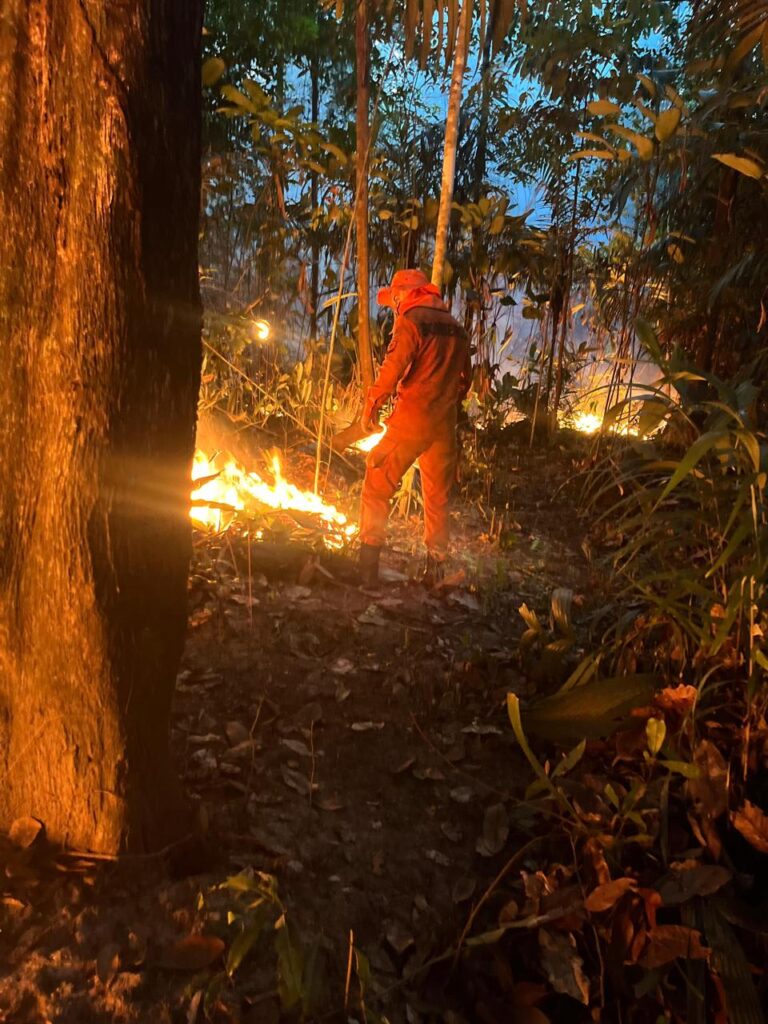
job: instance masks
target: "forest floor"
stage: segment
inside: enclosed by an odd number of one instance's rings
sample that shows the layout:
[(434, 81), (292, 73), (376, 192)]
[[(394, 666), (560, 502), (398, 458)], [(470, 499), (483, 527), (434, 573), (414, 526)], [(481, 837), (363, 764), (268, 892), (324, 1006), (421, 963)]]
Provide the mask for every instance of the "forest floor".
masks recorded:
[[(603, 602), (609, 583), (594, 570), (567, 485), (588, 442), (572, 438), (563, 449), (519, 452), (504, 469), (507, 498), (501, 541), (478, 504), (456, 507), (454, 553), (445, 587), (430, 591), (417, 582), (419, 520), (394, 521), (382, 586), (366, 593), (352, 583), (352, 564), (340, 554), (321, 559), (295, 544), (200, 543), (191, 583), (190, 633), (173, 708), (172, 739), (181, 778), (205, 839), (203, 859), (125, 861), (117, 864), (6, 849), (0, 939), (0, 1018), (13, 1024), (122, 1022), (269, 1021), (305, 1019), (418, 1021), (526, 1021), (590, 1019), (573, 999), (564, 1013), (546, 1002), (542, 976), (520, 963), (513, 974), (486, 952), (480, 970), (452, 969), (455, 946), (498, 924), (501, 906), (483, 907), (498, 875), (513, 865), (536, 879), (537, 859), (526, 854), (530, 810), (520, 798), (532, 776), (511, 731), (506, 709), (507, 692), (526, 697), (553, 689), (563, 680), (563, 664), (530, 657), (520, 645), (522, 604), (548, 618), (553, 590), (571, 590), (578, 639), (578, 619)], [(298, 1005), (292, 1016), (281, 1017), (280, 1000)], [(495, 1003), (501, 989), (513, 993), (505, 1008)]]

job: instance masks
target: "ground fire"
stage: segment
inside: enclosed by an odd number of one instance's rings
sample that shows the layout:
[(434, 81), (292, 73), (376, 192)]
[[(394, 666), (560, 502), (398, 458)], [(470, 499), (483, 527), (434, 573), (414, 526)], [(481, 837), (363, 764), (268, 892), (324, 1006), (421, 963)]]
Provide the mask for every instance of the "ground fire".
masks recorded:
[(246, 512), (256, 514), (267, 509), (300, 512), (315, 517), (326, 533), (326, 542), (333, 547), (340, 546), (355, 535), (357, 528), (346, 515), (311, 491), (303, 490), (285, 479), (279, 453), (272, 453), (269, 458), (272, 482), (263, 479), (258, 473), (248, 470), (228, 452), (222, 451), (210, 456), (197, 449), (194, 459), (192, 480), (202, 482), (193, 492), (190, 516), (197, 526), (218, 532), (228, 529), (237, 513)]

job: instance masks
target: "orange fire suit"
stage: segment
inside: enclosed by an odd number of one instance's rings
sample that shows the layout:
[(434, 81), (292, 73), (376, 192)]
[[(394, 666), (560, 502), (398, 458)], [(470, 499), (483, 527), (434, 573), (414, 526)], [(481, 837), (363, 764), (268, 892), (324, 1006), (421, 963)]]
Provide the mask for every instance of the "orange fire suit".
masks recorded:
[(449, 538), (448, 501), (456, 475), (458, 456), (456, 434), (458, 409), (471, 384), (471, 361), (469, 339), (465, 330), (450, 314), (442, 301), (434, 295), (417, 296), (418, 304), (404, 303), (394, 325), (392, 339), (374, 385), (367, 391), (366, 414), (376, 409), (392, 394), (396, 394), (394, 411), (388, 420), (386, 436), (367, 456), (367, 468), (362, 490), (360, 539), (363, 544), (379, 547), (384, 544), (390, 504), (407, 469), (418, 459), (421, 478), (425, 518), (425, 542), (429, 553), (438, 558), (444, 558)]

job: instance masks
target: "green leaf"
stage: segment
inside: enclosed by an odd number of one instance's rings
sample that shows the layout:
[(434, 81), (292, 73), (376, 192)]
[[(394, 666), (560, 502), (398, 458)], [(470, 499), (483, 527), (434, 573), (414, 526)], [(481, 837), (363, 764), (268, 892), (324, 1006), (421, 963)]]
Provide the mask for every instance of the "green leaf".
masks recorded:
[(294, 1008), (302, 1001), (304, 964), (302, 950), (292, 941), (287, 923), (283, 917), (277, 927), (277, 936), (275, 944), (278, 962), (278, 988), (281, 1004), (284, 1011), (288, 1011)]
[(659, 503), (663, 501), (691, 472), (708, 452), (724, 438), (728, 437), (727, 431), (709, 431), (698, 438), (688, 449), (661, 493)]
[(765, 173), (765, 169), (764, 165), (756, 160), (749, 157), (740, 156), (733, 153), (713, 153), (713, 158), (721, 163), (735, 170), (744, 175), (757, 180), (761, 179)]
[(574, 768), (583, 756), (586, 748), (586, 740), (584, 739), (568, 753), (556, 766), (552, 772), (551, 779), (565, 775)]
[(651, 754), (655, 757), (660, 751), (666, 736), (666, 724), (663, 718), (655, 718), (653, 717), (648, 719), (646, 726), (646, 734), (648, 749)]
[(675, 134), (680, 123), (682, 112), (678, 107), (674, 106), (659, 113), (656, 123), (655, 130), (656, 137), (661, 143), (667, 140)]
[(649, 160), (653, 156), (654, 150), (654, 145), (653, 141), (629, 129), (622, 125), (611, 125), (611, 130), (615, 133), (631, 142), (636, 148), (641, 159), (645, 161)]
[(587, 108), (589, 112), (596, 116), (606, 116), (621, 114), (621, 107), (617, 104), (611, 101), (604, 99), (599, 99), (589, 103)]
[(228, 953), (226, 963), (226, 970), (229, 977), (233, 976), (253, 947), (263, 930), (267, 915), (266, 908), (260, 908), (252, 925), (240, 932), (233, 942)]
[(638, 418), (638, 430), (641, 436), (647, 436), (655, 431), (670, 411), (668, 403), (660, 399), (651, 398), (644, 401), (641, 408)]
[(612, 160), (616, 158), (616, 154), (614, 150), (607, 150), (585, 149), (569, 154), (566, 159), (570, 162), (581, 159), (595, 159)]
[(226, 71), (226, 63), (219, 57), (211, 57), (202, 64), (202, 86), (207, 87), (214, 85), (222, 76)]
[(635, 321), (635, 331), (638, 339), (656, 364), (660, 367), (664, 361), (660, 345), (655, 331), (648, 322), (638, 317)]
[(761, 19), (757, 25), (743, 37), (727, 58), (726, 67), (729, 71), (735, 69), (739, 64), (754, 48), (763, 38), (766, 31), (766, 22)]
[(349, 156), (338, 146), (332, 143), (326, 141), (321, 144), (323, 149), (336, 158), (339, 163), (343, 165), (349, 162)]
[(647, 702), (653, 693), (657, 682), (656, 677), (651, 675), (633, 675), (592, 681), (588, 684), (561, 691), (537, 702), (526, 709), (524, 720), (528, 730), (546, 738), (557, 739), (571, 737), (600, 738), (610, 735), (620, 727), (625, 716), (634, 708)]

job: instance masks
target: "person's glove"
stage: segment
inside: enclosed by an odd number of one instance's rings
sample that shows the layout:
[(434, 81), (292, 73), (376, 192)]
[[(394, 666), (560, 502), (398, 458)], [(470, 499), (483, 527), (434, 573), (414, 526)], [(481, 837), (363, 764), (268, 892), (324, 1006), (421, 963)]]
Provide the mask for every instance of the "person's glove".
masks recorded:
[(369, 398), (366, 402), (362, 413), (361, 422), (363, 429), (370, 433), (374, 433), (380, 429), (380, 401)]

